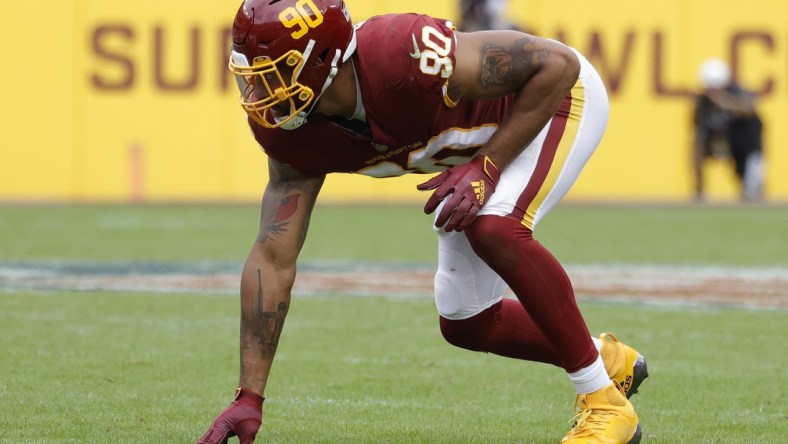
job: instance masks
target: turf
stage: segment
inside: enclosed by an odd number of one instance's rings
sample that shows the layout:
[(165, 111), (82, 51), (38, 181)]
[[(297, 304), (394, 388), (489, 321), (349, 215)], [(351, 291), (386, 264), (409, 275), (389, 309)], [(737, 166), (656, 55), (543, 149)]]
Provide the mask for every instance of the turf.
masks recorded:
[[(749, 266), (788, 265), (788, 207), (732, 206), (719, 207), (701, 206), (652, 207), (584, 206), (564, 205), (555, 209), (538, 225), (537, 236), (565, 263), (703, 264)], [(256, 234), (260, 211), (254, 205), (201, 206), (193, 205), (121, 206), (83, 206), (0, 206), (0, 261), (33, 259), (179, 261), (243, 261)], [(335, 206), (319, 205), (315, 211), (301, 259), (305, 261), (327, 260), (435, 262), (436, 238), (430, 227), (431, 217), (423, 214), (419, 206)]]
[[(437, 315), (430, 298), (351, 297), (343, 295), (297, 297), (289, 316), (267, 394), (265, 427), (259, 443), (557, 443), (571, 424), (571, 386), (559, 369), (455, 349), (444, 342), (436, 326)], [(238, 297), (221, 294), (168, 294), (113, 292), (30, 292), (0, 288), (0, 443), (158, 443), (193, 442), (228, 401), (237, 382)], [(581, 306), (594, 333), (609, 329), (647, 354), (652, 375), (634, 399), (645, 431), (644, 443), (782, 443), (788, 434), (786, 390), (786, 312), (663, 307), (583, 301)], [(0, 264), (17, 262), (100, 263), (119, 261), (150, 263), (242, 262), (255, 234), (259, 210), (251, 205), (221, 206), (41, 206), (0, 206)], [(671, 207), (562, 206), (540, 224), (538, 236), (566, 264), (607, 263), (769, 266), (788, 266), (788, 209), (768, 207)], [(419, 207), (317, 207), (302, 257), (303, 261), (435, 262), (435, 237)]]
[[(445, 344), (436, 328), (436, 315), (430, 298), (365, 298), (330, 295), (297, 299), (290, 314), (267, 395), (265, 428), (259, 441), (275, 443), (558, 443), (571, 417), (571, 386), (558, 368), (462, 351)], [(4, 354), (0, 369), (0, 442), (73, 443), (94, 442), (151, 443), (193, 442), (231, 397), (237, 374), (237, 299), (224, 295), (180, 295), (66, 292), (62, 293), (8, 293), (0, 297), (0, 347)], [(697, 310), (583, 303), (590, 327), (594, 332), (610, 327), (648, 356), (652, 376), (634, 398), (649, 443), (781, 443), (788, 432), (785, 416), (786, 356), (779, 342), (784, 337), (785, 313), (765, 311)]]

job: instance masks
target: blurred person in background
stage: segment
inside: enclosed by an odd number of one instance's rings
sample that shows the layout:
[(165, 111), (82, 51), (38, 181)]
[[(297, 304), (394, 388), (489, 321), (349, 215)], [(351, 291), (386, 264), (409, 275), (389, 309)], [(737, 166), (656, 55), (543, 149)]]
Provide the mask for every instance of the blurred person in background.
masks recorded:
[(747, 201), (760, 201), (763, 197), (764, 165), (762, 139), (762, 122), (756, 111), (754, 95), (732, 81), (729, 65), (724, 61), (717, 59), (710, 59), (703, 62), (699, 69), (699, 77), (703, 90), (695, 97), (694, 118), (693, 167), (695, 186), (695, 201), (704, 201), (704, 179), (703, 168), (706, 160), (712, 158), (732, 160), (735, 174), (739, 182), (741, 199)]
[(521, 30), (518, 26), (511, 21), (506, 16), (509, 0), (460, 0), (460, 21), (458, 25), (459, 30), (465, 32), (470, 32), (482, 30)]
[[(417, 187), (430, 193), (424, 212), (436, 214), (432, 228), (438, 235), (438, 262), (434, 290), (440, 331), (449, 344), (469, 350), (558, 366), (565, 372), (575, 391), (575, 422), (562, 441), (567, 444), (609, 443), (636, 444), (643, 436), (638, 418), (629, 398), (648, 375), (644, 357), (609, 333), (592, 338), (577, 303), (570, 280), (561, 264), (532, 234), (537, 224), (569, 191), (602, 138), (610, 114), (607, 94), (601, 78), (584, 56), (562, 43), (515, 31), (457, 32), (449, 21), (418, 14), (390, 14), (373, 17), (354, 26), (343, 0), (246, 0), (238, 10), (232, 29), (231, 70), (235, 76), (253, 136), (268, 157), (269, 181), (262, 196), (260, 229), (241, 273), (240, 374), (235, 400), (219, 415), (198, 442), (216, 444), (238, 435), (242, 443), (253, 442), (261, 424), (265, 390), (291, 300), (298, 256), (305, 240), (313, 208), (327, 173), (357, 173), (380, 178), (411, 174), (438, 174)], [(507, 285), (517, 299), (503, 297)], [(479, 381), (496, 387), (496, 381)]]

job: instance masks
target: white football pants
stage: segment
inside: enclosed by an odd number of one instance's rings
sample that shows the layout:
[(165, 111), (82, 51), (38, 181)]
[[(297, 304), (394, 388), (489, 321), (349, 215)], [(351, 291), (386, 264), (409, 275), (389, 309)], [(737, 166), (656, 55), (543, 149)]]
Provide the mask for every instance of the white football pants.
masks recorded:
[[(493, 215), (515, 218), (532, 231), (537, 224), (564, 196), (575, 182), (584, 166), (598, 145), (606, 128), (609, 112), (608, 96), (601, 78), (585, 57), (577, 53), (581, 63), (579, 79), (571, 91), (571, 99), (567, 99), (539, 134), (503, 172), (495, 191), (480, 211), (479, 215)], [(446, 232), (433, 226), (439, 237), (438, 248), (438, 268), (434, 281), (436, 306), (440, 315), (451, 320), (467, 319), (485, 310), (502, 299), (506, 286), (502, 279), (476, 255), (463, 232)], [(440, 214), (440, 206), (434, 214)]]

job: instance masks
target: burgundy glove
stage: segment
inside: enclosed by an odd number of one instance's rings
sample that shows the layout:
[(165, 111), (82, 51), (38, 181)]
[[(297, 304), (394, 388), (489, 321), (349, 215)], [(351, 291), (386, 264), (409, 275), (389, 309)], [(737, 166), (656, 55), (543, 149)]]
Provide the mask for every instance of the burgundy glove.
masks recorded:
[(198, 444), (226, 444), (229, 437), (238, 436), (240, 444), (250, 444), (254, 442), (257, 433), (262, 423), (262, 405), (265, 398), (244, 388), (237, 388), (235, 399), (214, 421), (206, 433), (199, 439)]
[(429, 180), (417, 186), (421, 191), (436, 189), (427, 202), (424, 208), (425, 213), (429, 214), (433, 212), (447, 195), (451, 194), (442, 209), (435, 222), (436, 227), (443, 227), (445, 231), (462, 231), (470, 225), (485, 202), (494, 191), (502, 173), (487, 156), (477, 155), (469, 163), (454, 166)]

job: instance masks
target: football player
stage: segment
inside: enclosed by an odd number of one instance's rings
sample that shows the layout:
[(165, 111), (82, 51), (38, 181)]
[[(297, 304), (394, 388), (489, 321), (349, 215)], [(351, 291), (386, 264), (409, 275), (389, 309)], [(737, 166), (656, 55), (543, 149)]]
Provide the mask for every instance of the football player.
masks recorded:
[[(230, 67), (240, 87), (240, 100), (255, 138), (268, 156), (270, 178), (263, 195), (260, 229), (244, 267), (241, 280), (240, 380), (234, 401), (217, 417), (199, 443), (219, 443), (236, 434), (244, 444), (253, 441), (261, 423), (265, 389), (290, 302), (298, 257), (316, 199), (327, 173), (352, 173), (378, 177), (439, 173), (417, 187), (431, 192), (424, 211), (436, 214), (433, 227), (438, 237), (438, 265), (434, 288), (441, 332), (449, 343), (466, 349), (555, 365), (565, 370), (576, 391), (576, 421), (562, 443), (638, 443), (642, 434), (637, 415), (628, 399), (648, 374), (644, 358), (610, 334), (592, 338), (576, 303), (570, 281), (558, 260), (532, 236), (536, 225), (567, 193), (602, 138), (609, 112), (606, 91), (598, 74), (583, 56), (565, 44), (516, 31), (457, 32), (449, 21), (418, 14), (392, 14), (373, 17), (354, 26), (343, 0), (245, 0), (233, 22)], [(507, 286), (515, 293), (517, 300), (502, 297)]]

